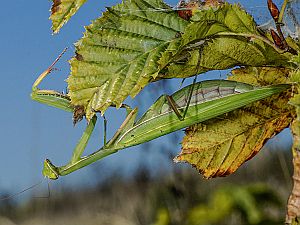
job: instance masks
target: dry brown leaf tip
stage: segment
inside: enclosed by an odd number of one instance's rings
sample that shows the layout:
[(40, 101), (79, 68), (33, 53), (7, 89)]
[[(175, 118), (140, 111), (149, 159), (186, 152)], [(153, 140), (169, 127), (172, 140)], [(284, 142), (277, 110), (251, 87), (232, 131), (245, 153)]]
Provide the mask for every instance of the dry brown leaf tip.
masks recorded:
[(51, 14), (54, 14), (55, 12), (59, 11), (59, 7), (61, 4), (61, 0), (53, 0), (53, 3), (51, 9)]

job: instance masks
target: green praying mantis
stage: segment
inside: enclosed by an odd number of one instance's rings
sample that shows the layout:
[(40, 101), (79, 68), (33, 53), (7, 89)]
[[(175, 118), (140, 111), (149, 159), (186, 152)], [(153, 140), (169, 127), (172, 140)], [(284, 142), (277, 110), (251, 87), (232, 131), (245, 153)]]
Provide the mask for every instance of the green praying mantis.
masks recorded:
[[(60, 176), (66, 175), (97, 161), (122, 149), (141, 144), (167, 134), (184, 128), (189, 126), (218, 116), (283, 91), (289, 88), (290, 84), (282, 84), (265, 87), (255, 87), (251, 85), (234, 81), (224, 80), (211, 80), (194, 83), (179, 90), (170, 96), (161, 95), (142, 117), (136, 120), (138, 109), (131, 109), (128, 105), (123, 105), (127, 112), (127, 116), (120, 127), (109, 141), (106, 141), (106, 134), (104, 134), (104, 146), (90, 155), (82, 156), (96, 124), (97, 116), (94, 116), (87, 126), (82, 136), (74, 150), (71, 159), (66, 165), (58, 167), (54, 166), (47, 158), (44, 163), (43, 175), (51, 179), (56, 179)], [(45, 77), (52, 71), (55, 64), (61, 57), (63, 52), (53, 63), (50, 67), (41, 74), (33, 84), (31, 96), (35, 101), (70, 112), (74, 112), (76, 106), (71, 104), (71, 100), (68, 94), (64, 94), (51, 90), (41, 90), (37, 87)]]
[[(84, 133), (73, 151), (72, 157), (66, 165), (56, 166), (47, 158), (44, 163), (43, 175), (51, 179), (68, 174), (126, 148), (143, 143), (206, 120), (213, 119), (200, 125), (196, 135), (188, 133), (182, 143), (181, 161), (188, 162), (208, 178), (216, 174), (223, 176), (235, 171), (244, 161), (249, 159), (260, 150), (265, 141), (291, 124), (294, 140), (293, 150), (294, 164), (294, 187), (288, 203), (287, 223), (291, 224), (292, 219), (300, 215), (299, 200), (299, 136), (300, 99), (299, 94), (300, 66), (298, 32), (290, 32), (294, 37), (287, 36), (283, 31), (285, 11), (295, 1), (284, 0), (280, 10), (272, 0), (266, 1), (275, 27), (258, 26), (253, 17), (236, 4), (232, 5), (219, 0), (207, 1), (180, 1), (178, 8), (172, 8), (161, 0), (125, 0), (119, 4), (109, 8), (86, 28), (84, 35), (76, 44), (76, 55), (70, 60), (71, 72), (68, 78), (68, 93), (64, 94), (51, 90), (41, 90), (37, 87), (52, 70), (60, 55), (49, 68), (42, 73), (33, 84), (31, 96), (33, 100), (73, 113), (73, 124), (85, 117), (88, 123)], [(180, 89), (170, 96), (162, 95), (141, 117), (137, 118), (138, 109), (122, 104), (129, 95), (135, 97), (148, 83), (163, 79), (191, 77), (208, 71), (230, 69), (238, 67), (238, 71), (232, 72), (234, 81), (224, 80), (214, 80), (199, 82)], [(92, 154), (84, 155), (84, 151), (95, 127), (98, 114), (104, 115), (106, 109), (111, 106), (126, 108), (127, 115), (122, 124), (109, 141), (106, 141), (106, 120), (104, 120), (104, 145)], [(57, 33), (60, 28), (78, 9), (86, 1), (72, 1), (80, 4), (69, 4), (69, 1), (58, 1), (53, 4), (52, 11), (53, 31)], [(243, 118), (228, 119), (233, 113), (216, 124), (219, 130), (206, 128), (206, 124), (214, 123), (218, 116), (244, 106), (248, 106), (238, 111)], [(237, 128), (231, 133), (220, 138), (222, 131), (229, 130), (231, 121), (235, 122)], [(251, 105), (247, 105), (286, 90), (293, 86), (293, 90)], [(271, 86), (257, 87), (246, 83), (261, 85), (276, 84)], [(230, 164), (230, 171), (219, 165)], [(297, 19), (293, 18), (293, 23), (299, 27)], [(185, 141), (193, 135), (198, 138)], [(217, 134), (210, 138), (209, 134)], [(292, 106), (286, 108), (289, 102)]]

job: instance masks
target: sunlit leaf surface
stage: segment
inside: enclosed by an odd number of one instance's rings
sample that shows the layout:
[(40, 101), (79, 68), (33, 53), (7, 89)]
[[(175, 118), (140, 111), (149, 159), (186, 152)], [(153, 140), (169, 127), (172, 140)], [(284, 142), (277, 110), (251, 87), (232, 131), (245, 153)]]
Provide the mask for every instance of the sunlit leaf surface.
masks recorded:
[[(86, 110), (87, 118), (91, 117), (95, 111), (104, 111), (112, 104), (119, 106), (128, 95), (135, 96), (153, 78), (157, 76), (159, 66), (158, 62), (161, 52), (165, 51), (172, 40), (176, 39), (178, 33), (183, 32), (188, 22), (182, 19), (168, 6), (160, 1), (151, 1), (135, 0), (133, 1), (128, 1), (108, 9), (101, 17), (93, 22), (90, 26), (86, 27), (86, 32), (84, 36), (77, 44), (77, 56), (71, 60), (71, 75), (68, 79), (71, 99), (74, 105), (83, 105)], [(157, 8), (161, 9), (165, 9), (168, 11), (156, 11)]]
[(51, 9), (51, 14), (50, 18), (52, 21), (52, 29), (54, 33), (58, 33), (62, 26), (71, 18), (86, 1), (87, 0), (52, 0), (53, 2)]
[(237, 5), (224, 4), (223, 6), (216, 9), (211, 8), (196, 11), (185, 31), (182, 35), (180, 40), (176, 45), (164, 52), (162, 58), (160, 59), (161, 67), (168, 67), (163, 76), (164, 78), (169, 77), (186, 77), (212, 70), (218, 70), (231, 68), (235, 66), (260, 66), (264, 65), (283, 66), (290, 66), (287, 59), (292, 55), (288, 54), (279, 54), (272, 45), (267, 44), (268, 40), (257, 28), (256, 24), (252, 17), (243, 10)]
[(188, 21), (181, 18), (177, 13), (160, 0), (125, 0), (123, 3), (108, 9), (102, 16), (87, 27), (84, 36), (77, 44), (76, 56), (71, 61), (71, 74), (67, 80), (72, 104), (84, 107), (88, 121), (97, 111), (104, 113), (107, 108), (112, 105), (119, 107), (128, 96), (134, 97), (150, 82), (161, 79), (179, 77), (188, 77), (211, 70), (225, 69), (240, 65), (250, 65), (254, 66), (271, 65), (280, 66), (289, 65), (288, 61), (289, 53), (279, 54), (270, 43), (257, 29), (252, 17), (236, 5), (225, 4), (219, 8), (209, 8), (196, 10), (194, 16)]

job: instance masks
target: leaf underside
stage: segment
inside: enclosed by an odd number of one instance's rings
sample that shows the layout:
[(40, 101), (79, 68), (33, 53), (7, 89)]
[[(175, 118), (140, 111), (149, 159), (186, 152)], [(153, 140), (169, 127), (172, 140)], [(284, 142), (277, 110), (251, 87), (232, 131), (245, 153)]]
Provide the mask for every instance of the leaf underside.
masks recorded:
[(259, 34), (252, 17), (236, 5), (225, 4), (218, 9), (196, 10), (194, 17), (189, 21), (180, 18), (177, 13), (160, 0), (126, 0), (122, 3), (106, 10), (100, 18), (87, 27), (84, 36), (76, 45), (76, 56), (70, 61), (71, 67), (71, 74), (67, 80), (72, 105), (81, 106), (85, 109), (87, 119), (90, 120), (95, 113), (99, 111), (103, 114), (108, 107), (112, 105), (119, 107), (128, 96), (134, 97), (150, 82), (161, 79), (178, 77), (182, 78), (191, 76), (211, 70), (225, 69), (240, 65), (284, 65), (287, 61), (287, 55), (282, 55), (278, 53), (270, 46), (259, 40), (250, 40), (242, 36), (235, 37), (218, 35), (223, 32)]
[(52, 0), (53, 3), (51, 9), (51, 13), (50, 18), (52, 22), (52, 29), (53, 33), (58, 33), (61, 28), (78, 10), (86, 1), (87, 0)]
[[(244, 162), (250, 159), (261, 150), (266, 141), (275, 135), (280, 132), (290, 124), (293, 118), (293, 107), (287, 103), (291, 95), (289, 91), (252, 104), (239, 110), (234, 111), (220, 117), (189, 127), (186, 131), (186, 135), (183, 140), (182, 145), (182, 152), (174, 159), (177, 161), (187, 162), (196, 168), (205, 178), (209, 178), (229, 175), (236, 171)], [(245, 75), (245, 69), (241, 69), (241, 73), (235, 71), (237, 77), (241, 79), (239, 76), (243, 74), (249, 81), (251, 76), (253, 83), (260, 83), (261, 82), (250, 74)], [(257, 69), (265, 75), (256, 78), (268, 77), (272, 74), (276, 73), (274, 69)], [(279, 80), (284, 78), (284, 73), (277, 72)], [(233, 80), (235, 76), (231, 77)]]

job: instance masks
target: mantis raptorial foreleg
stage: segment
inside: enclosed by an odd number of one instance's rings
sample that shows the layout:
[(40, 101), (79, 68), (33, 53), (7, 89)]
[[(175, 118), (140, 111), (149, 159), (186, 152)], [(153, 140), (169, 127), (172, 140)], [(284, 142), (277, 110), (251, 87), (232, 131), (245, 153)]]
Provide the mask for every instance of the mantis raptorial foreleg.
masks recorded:
[[(71, 104), (71, 99), (67, 94), (63, 94), (52, 90), (42, 90), (38, 89), (38, 86), (45, 77), (52, 71), (54, 66), (60, 59), (67, 49), (64, 49), (63, 51), (45, 71), (37, 78), (32, 87), (32, 91), (31, 95), (32, 99), (41, 103), (65, 110), (65, 111), (72, 112), (76, 111), (76, 107)], [(74, 149), (72, 157), (69, 163), (64, 167), (60, 168), (53, 166), (51, 162), (47, 158), (44, 163), (43, 175), (52, 179), (57, 179), (59, 175), (63, 174), (66, 169), (67, 171), (69, 166), (74, 166), (83, 159), (82, 155), (93, 131), (97, 120), (96, 116), (94, 116), (87, 126), (87, 127), (83, 134), (81, 138)], [(104, 116), (104, 146), (108, 145), (106, 138), (106, 128), (107, 122)], [(123, 104), (119, 107), (126, 109), (127, 113), (131, 115), (132, 109), (127, 104)]]
[(95, 115), (89, 123), (88, 123), (87, 127), (78, 143), (75, 148), (73, 152), (72, 158), (71, 158), (70, 162), (73, 163), (74, 163), (80, 159), (84, 151), (92, 133), (94, 129), (97, 119), (97, 118)]
[(32, 87), (32, 91), (38, 90), (37, 89), (37, 87), (45, 77), (49, 74), (50, 74), (53, 69), (54, 65), (59, 61), (62, 56), (67, 50), (67, 48), (65, 48), (61, 53), (48, 68), (37, 78)]
[(82, 167), (82, 163), (87, 163), (89, 164), (95, 161), (106, 156), (114, 153), (118, 151), (118, 148), (109, 148), (113, 143), (123, 131), (132, 126), (135, 119), (137, 112), (136, 108), (129, 113), (121, 126), (117, 131), (110, 141), (104, 145), (104, 147), (97, 151), (87, 156), (82, 156), (83, 152), (92, 133), (97, 119), (95, 115), (88, 125), (85, 131), (77, 145), (74, 150), (72, 158), (68, 164), (64, 166), (58, 167), (54, 166), (49, 159), (46, 159), (44, 163), (43, 175), (51, 179), (56, 179), (60, 176), (65, 175), (69, 173)]
[[(79, 141), (74, 149), (72, 157), (69, 163), (70, 165), (74, 165), (75, 164), (80, 160), (88, 142), (94, 129), (97, 119), (97, 118), (98, 117), (94, 116), (87, 126), (87, 127)], [(57, 179), (59, 176), (60, 175), (55, 166), (53, 166), (51, 162), (47, 159), (46, 158), (44, 165), (43, 174), (45, 177), (49, 177), (51, 179)]]
[(71, 102), (69, 97), (67, 94), (63, 94), (53, 90), (42, 90), (38, 89), (38, 86), (45, 77), (49, 74), (50, 74), (53, 69), (54, 66), (59, 60), (66, 51), (67, 49), (66, 47), (63, 51), (47, 69), (37, 78), (32, 87), (32, 89), (31, 98), (36, 101), (57, 108), (62, 109), (69, 112), (73, 112), (75, 107), (71, 105)]

